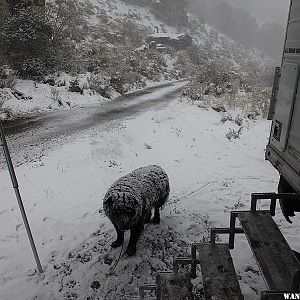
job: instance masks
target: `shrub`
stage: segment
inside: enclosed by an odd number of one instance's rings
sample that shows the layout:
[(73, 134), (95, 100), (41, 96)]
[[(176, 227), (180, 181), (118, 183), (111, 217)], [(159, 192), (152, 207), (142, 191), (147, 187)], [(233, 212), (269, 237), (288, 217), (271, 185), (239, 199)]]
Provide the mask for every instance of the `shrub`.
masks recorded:
[(15, 84), (16, 72), (13, 70), (7, 65), (2, 65), (4, 66), (0, 66), (0, 88), (12, 88)]
[(66, 42), (68, 40), (78, 42), (82, 41), (86, 35), (89, 31), (88, 26), (86, 19), (92, 14), (92, 10), (90, 4), (82, 1), (74, 0), (54, 0), (52, 1), (47, 1), (46, 8), (46, 19), (51, 26), (53, 30), (52, 41), (53, 39), (53, 44), (57, 44), (61, 45), (62, 42)]
[(52, 29), (50, 25), (39, 12), (30, 8), (25, 9), (21, 8), (4, 24), (1, 34), (1, 38), (3, 41), (4, 52), (8, 57), (13, 67), (18, 70), (21, 76), (30, 77), (37, 77), (46, 73), (47, 65), (47, 60), (49, 56), (48, 50), (51, 43)]
[(76, 92), (81, 94), (82, 96), (83, 92), (83, 90), (79, 85), (79, 83), (78, 79), (74, 79), (76, 80), (70, 81), (69, 91), (72, 92)]
[(141, 46), (143, 43), (144, 37), (147, 36), (148, 32), (146, 29), (139, 27), (134, 23), (130, 21), (124, 21), (121, 25), (120, 34), (125, 37), (129, 39), (132, 46), (137, 47)]
[(82, 3), (75, 0), (55, 0), (47, 2), (45, 8), (41, 9), (31, 6), (24, 8), (20, 7), (15, 9), (14, 13), (6, 22), (3, 27), (0, 36), (2, 42), (0, 52), (3, 52), (14, 69), (18, 70), (20, 77), (39, 78), (59, 70), (69, 72), (81, 68), (74, 61), (76, 50), (76, 43), (84, 39), (86, 32), (88, 32), (85, 17), (90, 10), (87, 4)]
[[(219, 65), (212, 65), (204, 64), (199, 67), (199, 69), (193, 77), (191, 81), (185, 88), (182, 95), (187, 97), (193, 101), (201, 102), (198, 106), (209, 106), (217, 110), (222, 111), (230, 109), (239, 109), (252, 116), (256, 116), (260, 115), (264, 118), (268, 116), (269, 105), (271, 94), (271, 88), (266, 86), (268, 82), (262, 82), (258, 84), (259, 79), (258, 70), (255, 70), (257, 79), (253, 81), (255, 76), (248, 73), (244, 74), (240, 74), (232, 71), (227, 71)], [(237, 125), (241, 120), (237, 119), (236, 121)]]
[(223, 114), (221, 120), (221, 121), (223, 124), (228, 121), (232, 121), (233, 119), (231, 114), (227, 113), (225, 114)]
[(241, 127), (237, 130), (235, 130), (230, 128), (228, 133), (225, 134), (225, 137), (229, 140), (240, 138), (240, 136), (242, 133), (242, 131), (243, 127)]
[[(159, 81), (162, 75), (165, 71), (166, 65), (162, 55), (154, 50), (137, 50), (133, 51), (126, 47), (110, 47), (97, 41), (97, 42), (92, 43), (91, 52), (85, 51), (82, 58), (93, 74), (89, 79), (90, 87), (105, 97), (110, 97), (111, 90), (107, 89), (110, 86), (119, 93), (122, 94), (128, 91), (134, 87), (141, 88), (145, 86), (145, 80), (148, 79), (152, 81)], [(100, 45), (100, 47), (96, 47), (96, 45)], [(103, 74), (101, 76), (97, 74)]]
[(6, 120), (13, 119), (14, 117), (14, 116), (13, 112), (11, 108), (6, 108), (8, 107), (4, 108), (2, 106), (0, 102), (0, 120)]
[(97, 74), (97, 75), (94, 74), (87, 78), (89, 86), (90, 89), (98, 93), (102, 96), (106, 98), (111, 98), (112, 93), (112, 89), (110, 86), (110, 82), (109, 77)]
[(54, 102), (58, 103), (59, 106), (63, 106), (63, 104), (59, 90), (53, 87), (52, 89), (51, 87), (51, 92), (52, 98)]
[(243, 116), (239, 114), (240, 115), (237, 115), (234, 121), (234, 124), (235, 122), (238, 126), (242, 126), (244, 119), (243, 121)]

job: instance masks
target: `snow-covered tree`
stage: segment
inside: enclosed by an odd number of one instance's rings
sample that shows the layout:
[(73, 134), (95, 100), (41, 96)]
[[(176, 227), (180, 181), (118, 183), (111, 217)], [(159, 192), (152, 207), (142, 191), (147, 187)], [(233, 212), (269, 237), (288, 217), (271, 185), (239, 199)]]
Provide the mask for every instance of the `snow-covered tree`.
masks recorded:
[(5, 24), (0, 32), (1, 38), (4, 42), (1, 45), (2, 50), (8, 57), (12, 66), (19, 71), (20, 75), (26, 77), (39, 77), (58, 70), (69, 71), (77, 67), (73, 62), (73, 58), (76, 52), (77, 43), (84, 39), (87, 32), (87, 24), (84, 17), (86, 16), (89, 10), (88, 5), (82, 5), (76, 0), (56, 0), (48, 3), (42, 10), (30, 5), (15, 6), (17, 8)]
[(8, 57), (13, 67), (17, 69), (22, 76), (37, 76), (42, 74), (46, 67), (49, 56), (48, 50), (51, 44), (51, 39), (53, 32), (51, 25), (47, 21), (42, 14), (37, 11), (27, 8), (28, 9), (20, 8), (5, 24), (1, 33), (1, 38), (4, 42), (2, 45), (3, 51)]
[(55, 0), (47, 3), (45, 11), (45, 16), (47, 20), (51, 25), (53, 29), (53, 34), (52, 38), (54, 44), (66, 40), (79, 42), (81, 40), (83, 40), (88, 32), (88, 25), (85, 17), (89, 14), (91, 9), (88, 3), (85, 4), (76, 0)]

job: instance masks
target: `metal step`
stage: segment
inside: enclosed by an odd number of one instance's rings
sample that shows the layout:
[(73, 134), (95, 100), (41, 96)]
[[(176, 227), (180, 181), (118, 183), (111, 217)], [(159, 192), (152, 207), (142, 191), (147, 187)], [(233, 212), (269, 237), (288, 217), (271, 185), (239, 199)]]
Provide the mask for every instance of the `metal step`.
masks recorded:
[(157, 275), (156, 283), (157, 287), (157, 300), (193, 300), (192, 293), (192, 286), (189, 274), (178, 274), (171, 272), (162, 272)]
[(236, 212), (237, 216), (240, 221), (251, 248), (264, 277), (264, 278), (269, 289), (275, 291), (286, 291), (291, 290), (294, 277), (300, 268), (300, 264), (293, 252), (290, 248), (270, 214), (269, 212)]
[(149, 291), (156, 292), (157, 290), (157, 286), (154, 284), (145, 284), (147, 285), (140, 286), (139, 289), (139, 299), (146, 299), (146, 295), (145, 295), (146, 293), (144, 292)]
[(206, 300), (244, 300), (236, 275), (232, 259), (230, 253), (229, 248), (227, 244), (197, 244), (195, 245), (197, 253), (196, 256), (200, 263), (204, 289), (205, 297)]
[[(196, 265), (200, 263), (196, 258), (196, 253), (194, 253), (193, 257), (177, 257), (173, 259), (173, 273), (176, 273), (176, 275), (179, 271), (179, 266), (187, 265), (191, 265), (191, 278), (195, 279), (196, 277)], [(192, 250), (194, 247), (195, 246), (192, 246)], [(193, 250), (192, 251), (193, 253)]]

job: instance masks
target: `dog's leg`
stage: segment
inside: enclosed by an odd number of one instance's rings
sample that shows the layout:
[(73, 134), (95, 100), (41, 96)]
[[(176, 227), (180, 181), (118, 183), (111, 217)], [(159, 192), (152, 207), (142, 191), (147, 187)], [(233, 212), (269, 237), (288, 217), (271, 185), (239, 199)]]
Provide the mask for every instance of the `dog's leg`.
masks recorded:
[(155, 224), (159, 224), (160, 222), (160, 214), (159, 207), (155, 207), (154, 218), (153, 216), (152, 223)]
[(127, 255), (130, 256), (134, 255), (136, 252), (136, 245), (138, 240), (140, 236), (144, 226), (142, 221), (141, 221), (133, 227), (131, 229), (130, 238), (128, 246), (126, 252)]
[(146, 224), (150, 223), (151, 219), (151, 210), (149, 210), (145, 212), (144, 224), (145, 223)]
[(112, 248), (116, 248), (122, 245), (122, 244), (124, 240), (124, 232), (118, 229), (118, 227), (113, 223), (114, 226), (116, 230), (117, 234), (117, 240), (112, 243), (111, 246)]

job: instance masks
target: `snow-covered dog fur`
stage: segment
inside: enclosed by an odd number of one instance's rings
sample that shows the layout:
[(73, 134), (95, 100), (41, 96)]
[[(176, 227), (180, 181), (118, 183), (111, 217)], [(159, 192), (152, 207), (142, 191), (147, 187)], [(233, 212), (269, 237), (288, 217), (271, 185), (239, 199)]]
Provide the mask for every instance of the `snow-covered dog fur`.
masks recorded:
[(106, 214), (113, 224), (117, 233), (117, 239), (110, 245), (114, 248), (121, 246), (124, 240), (124, 231), (130, 230), (130, 240), (126, 252), (128, 256), (134, 255), (136, 251), (136, 244), (145, 224), (150, 222), (152, 209), (154, 209), (154, 217), (152, 221), (155, 225), (160, 223), (160, 215), (159, 210), (167, 201), (169, 194), (169, 180), (167, 174), (160, 166), (154, 165), (139, 168), (117, 180), (109, 189), (106, 194), (103, 201), (103, 207)]

